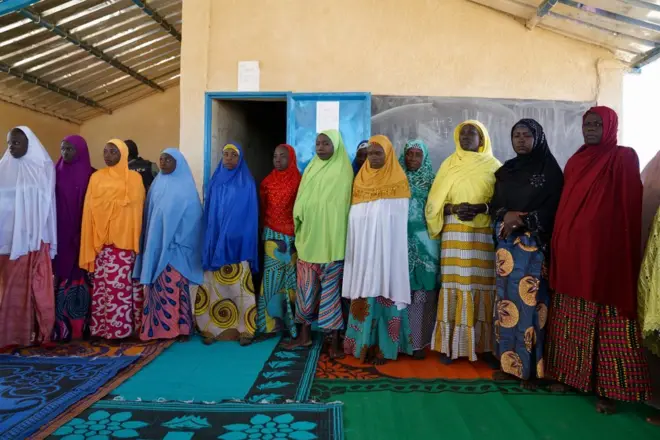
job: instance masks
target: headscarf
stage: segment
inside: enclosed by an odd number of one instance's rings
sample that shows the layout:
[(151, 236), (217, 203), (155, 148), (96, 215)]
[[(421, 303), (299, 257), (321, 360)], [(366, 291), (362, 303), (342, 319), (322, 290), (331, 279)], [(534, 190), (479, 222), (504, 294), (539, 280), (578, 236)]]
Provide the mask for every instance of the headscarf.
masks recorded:
[(326, 263), (343, 260), (345, 256), (346, 235), (348, 226), (348, 218), (351, 202), (351, 191), (354, 174), (340, 133), (336, 130), (327, 130), (322, 132), (330, 139), (334, 147), (334, 154), (327, 160), (322, 160), (316, 154), (306, 168), (303, 175), (294, 207), (294, 219), (297, 251), (299, 258), (308, 263)]
[(354, 174), (356, 175), (359, 171), (361, 167), (358, 167), (357, 160), (357, 154), (360, 150), (365, 149), (367, 148), (369, 144), (369, 140), (364, 140), (359, 143), (359, 144), (356, 151), (356, 156), (353, 161), (352, 164)]
[(290, 236), (294, 236), (293, 209), (301, 179), (301, 175), (297, 165), (297, 160), (295, 151), (293, 147), (287, 144), (282, 144), (278, 146), (286, 147), (289, 157), (288, 167), (282, 172), (274, 168), (269, 175), (263, 180), (260, 186), (260, 198), (262, 206), (262, 213), (264, 225), (274, 231)]
[(129, 139), (124, 141), (126, 145), (128, 148), (128, 161), (133, 160), (138, 158), (139, 156), (139, 152), (137, 144), (134, 141)]
[(72, 135), (64, 138), (64, 142), (71, 144), (77, 151), (72, 161), (67, 164), (61, 156), (55, 167), (56, 181), (57, 229), (58, 243), (58, 254), (54, 262), (55, 274), (62, 279), (78, 279), (83, 274), (78, 263), (79, 259), (81, 236), (81, 229), (84, 201), (90, 177), (93, 172), (88, 147), (84, 138), (78, 135)]
[(534, 218), (537, 229), (534, 233), (539, 241), (544, 245), (549, 243), (554, 224), (554, 220), (563, 185), (563, 173), (548, 145), (542, 126), (536, 121), (532, 119), (522, 119), (512, 127), (511, 136), (516, 127), (520, 125), (527, 127), (531, 132), (534, 138), (533, 149), (528, 154), (520, 155), (507, 161), (495, 174), (496, 180), (495, 191), (491, 204), (492, 215), (497, 216), (498, 211), (513, 211), (526, 212)]
[(10, 260), (16, 260), (27, 254), (41, 249), (42, 242), (50, 245), (50, 257), (54, 258), (57, 252), (56, 210), (55, 193), (55, 174), (52, 160), (35, 134), (27, 126), (19, 126), (14, 128), (21, 130), (28, 139), (28, 148), (26, 154), (18, 159), (13, 157), (8, 148), (0, 161), (0, 255), (10, 255)]
[[(494, 191), (495, 173), (502, 164), (493, 156), (490, 138), (486, 126), (475, 120), (467, 120), (457, 126), (454, 132), (454, 138), (456, 151), (443, 162), (436, 176), (429, 195), (425, 213), (428, 225), (429, 232), (432, 238), (439, 238), (444, 224), (444, 206), (449, 203), (453, 204), (468, 203), (474, 204), (487, 203), (491, 200)], [(461, 128), (466, 125), (473, 125), (480, 131), (484, 144), (477, 152), (467, 151), (462, 149), (459, 141)], [(462, 223), (477, 228), (489, 227), (491, 221), (489, 215), (479, 214), (471, 221), (466, 222), (458, 220)]]
[(378, 169), (372, 168), (370, 162), (367, 160), (358, 173), (353, 184), (352, 197), (352, 204), (364, 203), (381, 199), (391, 199), (410, 198), (410, 191), (408, 181), (406, 175), (398, 161), (393, 147), (390, 141), (386, 136), (380, 135), (374, 135), (369, 140), (369, 144), (378, 144), (384, 149), (385, 155), (385, 162), (382, 168)]
[(233, 264), (238, 264), (244, 261), (248, 262), (253, 273), (258, 273), (258, 204), (255, 181), (246, 164), (242, 148), (236, 144), (227, 144), (222, 151), (230, 149), (239, 152), (239, 161), (236, 167), (232, 170), (227, 169), (221, 162), (214, 173), (210, 183), (208, 193), (205, 199), (204, 214), (206, 229), (202, 259), (204, 270), (210, 270), (215, 271), (226, 265)]
[(637, 155), (633, 149), (617, 145), (618, 118), (615, 111), (607, 107), (592, 107), (584, 116), (596, 112), (603, 120), (603, 137), (598, 145), (583, 145), (569, 160), (565, 168), (565, 183), (556, 217), (554, 233), (552, 238), (551, 285), (556, 292), (604, 305), (613, 305), (626, 317), (635, 318), (637, 310), (637, 281), (640, 269), (641, 251), (641, 228), (642, 186)]
[(159, 173), (148, 192), (144, 211), (144, 228), (141, 239), (141, 252), (136, 258), (133, 275), (140, 280), (140, 284), (152, 285), (169, 264), (192, 283), (198, 285), (203, 283), (203, 274), (201, 257), (202, 249), (203, 228), (202, 223), (203, 211), (191, 170), (183, 154), (176, 148), (168, 148), (162, 151), (176, 159), (176, 168), (171, 174)]
[(642, 250), (646, 245), (651, 227), (655, 227), (653, 224), (654, 218), (660, 206), (660, 152), (658, 152), (650, 162), (645, 167), (641, 174), (643, 186), (642, 231)]
[[(425, 208), (429, 192), (434, 180), (434, 173), (426, 144), (420, 138), (407, 142), (399, 158), (399, 163), (405, 171), (410, 187), (411, 195), (408, 218), (408, 255), (411, 290), (435, 290), (438, 286), (438, 274), (440, 250), (439, 241), (430, 238), (425, 217)], [(423, 156), (421, 167), (414, 171), (408, 170), (405, 163), (406, 152), (412, 149), (422, 150)]]
[(82, 224), (80, 258), (79, 264), (82, 269), (93, 272), (95, 268), (95, 258), (105, 245), (112, 245), (119, 249), (131, 251), (138, 253), (139, 249), (145, 193), (141, 178), (138, 173), (128, 169), (128, 148), (122, 140), (113, 139), (107, 142), (114, 145), (120, 150), (121, 158), (116, 165), (98, 170), (90, 178), (84, 204)]

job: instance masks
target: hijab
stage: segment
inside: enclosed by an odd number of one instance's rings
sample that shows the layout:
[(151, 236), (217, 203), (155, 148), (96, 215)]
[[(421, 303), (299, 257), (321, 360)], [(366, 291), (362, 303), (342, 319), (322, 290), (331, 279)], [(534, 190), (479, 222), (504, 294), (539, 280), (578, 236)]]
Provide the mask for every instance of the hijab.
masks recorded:
[(296, 153), (293, 147), (287, 144), (278, 145), (284, 147), (288, 150), (289, 160), (288, 165), (286, 169), (282, 171), (275, 169), (263, 180), (260, 186), (260, 192), (264, 225), (274, 231), (290, 236), (294, 236), (293, 209), (301, 179), (301, 175), (297, 165)]
[[(476, 120), (468, 120), (458, 125), (454, 131), (455, 152), (442, 163), (430, 191), (425, 213), (429, 231), (432, 238), (439, 238), (444, 224), (444, 208), (446, 204), (466, 203), (477, 204), (490, 202), (494, 191), (495, 173), (502, 164), (493, 156), (490, 136), (485, 126)], [(477, 128), (480, 133), (483, 144), (476, 152), (464, 150), (460, 145), (460, 130), (467, 125), (471, 125)], [(464, 224), (477, 228), (489, 227), (491, 220), (489, 215), (479, 214), (471, 221), (459, 221)]]
[[(411, 194), (408, 217), (408, 255), (411, 290), (435, 290), (438, 286), (438, 273), (440, 252), (439, 241), (430, 238), (424, 213), (428, 195), (434, 179), (434, 174), (427, 146), (422, 140), (418, 139), (407, 142), (399, 158), (399, 163), (404, 170), (409, 182)], [(406, 152), (412, 149), (421, 150), (423, 156), (421, 167), (414, 171), (408, 170), (405, 163)]]
[(0, 255), (9, 255), (11, 260), (16, 260), (29, 253), (40, 250), (42, 243), (50, 244), (50, 257), (54, 258), (57, 252), (56, 208), (55, 195), (55, 174), (53, 164), (48, 153), (32, 130), (25, 126), (14, 127), (22, 131), (27, 138), (28, 146), (26, 154), (20, 158), (13, 158), (8, 147), (0, 161)]
[(397, 160), (394, 149), (390, 141), (386, 136), (380, 135), (374, 135), (369, 140), (369, 144), (377, 144), (383, 148), (385, 155), (385, 162), (382, 168), (378, 169), (373, 168), (368, 159), (363, 166), (362, 166), (355, 179), (352, 192), (352, 204), (364, 203), (381, 199), (391, 199), (410, 198), (410, 190), (407, 177), (401, 166)]
[(334, 147), (333, 155), (325, 161), (315, 155), (304, 171), (293, 211), (298, 257), (307, 263), (327, 263), (343, 260), (345, 256), (346, 235), (348, 226), (348, 216), (351, 203), (351, 190), (354, 176), (352, 166), (345, 149), (342, 137), (339, 131), (333, 129), (321, 132), (330, 139)]
[(145, 192), (140, 175), (136, 172), (128, 170), (128, 148), (122, 140), (113, 139), (107, 142), (114, 145), (119, 149), (121, 156), (119, 162), (113, 166), (108, 166), (93, 173), (90, 179), (84, 203), (81, 236), (81, 245), (79, 263), (81, 268), (89, 272), (93, 272), (95, 268), (95, 258), (107, 244), (117, 248), (138, 253), (140, 249), (140, 238), (142, 223)]
[(641, 228), (642, 186), (637, 155), (631, 148), (617, 146), (618, 117), (614, 110), (603, 106), (591, 108), (584, 116), (584, 120), (591, 112), (599, 115), (603, 122), (603, 134), (600, 143), (593, 145), (585, 144), (570, 158), (565, 168), (565, 182), (556, 216), (554, 232), (552, 238), (551, 287), (560, 293), (604, 305), (613, 305), (626, 317), (635, 318), (637, 309), (637, 281), (640, 269), (641, 251)]
[(237, 144), (227, 144), (222, 150), (233, 150), (239, 153), (238, 165), (230, 171), (221, 161), (213, 175), (205, 201), (204, 217), (206, 228), (202, 258), (204, 270), (216, 271), (226, 265), (238, 264), (244, 261), (248, 262), (253, 273), (258, 273), (258, 204), (255, 181), (246, 164), (242, 148)]
[(77, 279), (83, 274), (78, 264), (80, 249), (82, 216), (85, 196), (90, 178), (93, 172), (88, 147), (84, 138), (78, 135), (72, 135), (64, 138), (64, 142), (71, 144), (76, 150), (75, 155), (71, 162), (66, 163), (61, 156), (55, 166), (56, 188), (58, 254), (55, 260), (55, 274), (62, 279)]
[(176, 169), (170, 174), (159, 173), (151, 186), (146, 199), (144, 213), (144, 227), (141, 239), (140, 253), (136, 258), (133, 275), (144, 285), (152, 285), (169, 264), (193, 284), (203, 284), (203, 274), (201, 258), (203, 231), (202, 223), (203, 211), (191, 170), (184, 156), (177, 148), (167, 148), (163, 152), (173, 157), (176, 162)]
[(359, 144), (356, 151), (356, 156), (353, 161), (352, 164), (354, 174), (357, 175), (361, 167), (358, 167), (357, 160), (357, 154), (360, 150), (368, 148), (369, 142), (368, 140), (364, 140), (359, 143)]
[(491, 209), (494, 217), (502, 217), (508, 211), (526, 212), (534, 220), (535, 228), (533, 232), (544, 245), (549, 243), (554, 224), (554, 220), (563, 185), (563, 173), (548, 145), (542, 126), (536, 121), (532, 119), (522, 119), (512, 127), (511, 136), (517, 126), (523, 126), (529, 129), (534, 139), (533, 149), (528, 154), (518, 155), (514, 158), (507, 161), (495, 174), (496, 181), (494, 194), (491, 204)]

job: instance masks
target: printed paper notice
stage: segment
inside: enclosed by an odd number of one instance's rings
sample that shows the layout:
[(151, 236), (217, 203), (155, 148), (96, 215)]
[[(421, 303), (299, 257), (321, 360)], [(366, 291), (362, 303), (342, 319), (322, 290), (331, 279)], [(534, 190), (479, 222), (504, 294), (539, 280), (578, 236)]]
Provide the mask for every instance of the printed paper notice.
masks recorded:
[(238, 63), (238, 91), (253, 92), (259, 91), (260, 85), (260, 70), (258, 61), (242, 61)]
[(318, 101), (316, 108), (316, 132), (318, 133), (325, 130), (332, 129), (339, 130), (339, 102), (335, 101)]

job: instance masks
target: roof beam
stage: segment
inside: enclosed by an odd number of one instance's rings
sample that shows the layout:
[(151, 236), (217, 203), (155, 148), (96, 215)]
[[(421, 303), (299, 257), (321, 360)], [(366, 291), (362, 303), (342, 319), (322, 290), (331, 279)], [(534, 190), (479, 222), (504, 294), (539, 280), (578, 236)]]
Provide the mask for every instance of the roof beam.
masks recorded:
[(176, 39), (181, 42), (182, 38), (180, 33), (168, 22), (162, 17), (153, 9), (148, 6), (144, 1), (140, 0), (132, 0), (134, 4), (140, 8), (143, 12), (151, 18)]
[(40, 0), (0, 0), (0, 16), (2, 16), (14, 12), (18, 10), (29, 6), (35, 3)]
[(532, 18), (527, 21), (526, 26), (529, 30), (533, 30), (538, 24), (550, 11), (558, 2), (558, 0), (544, 0), (537, 9), (536, 14)]
[(3, 62), (0, 62), (0, 71), (20, 79), (37, 85), (50, 91), (70, 99), (75, 100), (86, 105), (103, 111), (108, 114), (111, 114), (111, 110), (107, 109), (97, 102), (68, 89), (57, 86), (57, 85), (30, 74), (15, 69)]
[(655, 49), (651, 50), (632, 61), (632, 68), (638, 70), (647, 65), (657, 60), (660, 60), (660, 47), (656, 47)]
[(559, 2), (565, 5), (612, 20), (629, 25), (640, 27), (651, 31), (660, 32), (660, 25), (653, 23), (637, 19), (602, 9), (584, 5), (584, 4), (576, 2), (572, 0), (559, 0)]
[(629, 5), (644, 9), (652, 10), (653, 11), (660, 12), (660, 5), (653, 3), (649, 3), (648, 1), (638, 0), (620, 0), (625, 3), (630, 4)]
[(41, 15), (34, 13), (27, 9), (20, 9), (18, 12), (23, 16), (31, 21), (35, 24), (44, 28), (50, 31), (69, 42), (79, 47), (94, 56), (109, 64), (119, 70), (146, 85), (163, 93), (164, 89), (152, 81), (123, 64), (107, 54), (82, 40), (79, 39), (71, 34), (65, 29), (44, 19)]

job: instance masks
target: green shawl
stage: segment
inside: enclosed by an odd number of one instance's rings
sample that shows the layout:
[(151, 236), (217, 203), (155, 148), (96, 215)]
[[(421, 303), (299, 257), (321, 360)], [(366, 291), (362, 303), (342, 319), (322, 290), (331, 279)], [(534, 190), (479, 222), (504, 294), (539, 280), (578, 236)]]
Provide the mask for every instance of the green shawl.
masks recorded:
[(344, 260), (349, 211), (351, 204), (352, 183), (354, 178), (352, 165), (347, 155), (341, 135), (338, 130), (328, 130), (321, 133), (329, 137), (334, 147), (334, 153), (330, 159), (323, 161), (317, 155), (313, 158), (304, 171), (294, 207), (295, 243), (299, 258), (305, 262), (321, 264)]

